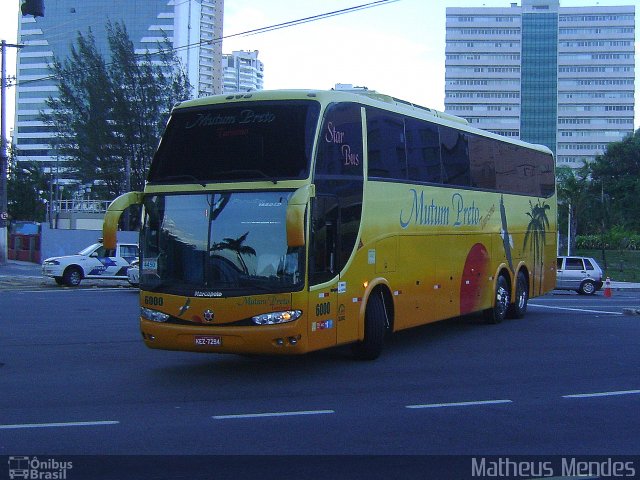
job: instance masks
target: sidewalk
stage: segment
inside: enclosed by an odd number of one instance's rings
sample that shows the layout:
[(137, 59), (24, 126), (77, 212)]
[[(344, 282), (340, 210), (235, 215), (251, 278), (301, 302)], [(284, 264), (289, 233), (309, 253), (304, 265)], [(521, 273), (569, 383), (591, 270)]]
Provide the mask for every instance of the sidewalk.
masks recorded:
[[(640, 283), (625, 282), (621, 282), (611, 281), (611, 289), (615, 291), (640, 291)], [(601, 288), (604, 289), (604, 286)]]
[(39, 278), (43, 278), (41, 265), (29, 262), (14, 260), (8, 260), (6, 265), (0, 265), (0, 277), (11, 276), (13, 277), (18, 276), (28, 276), (26, 277), (34, 276)]

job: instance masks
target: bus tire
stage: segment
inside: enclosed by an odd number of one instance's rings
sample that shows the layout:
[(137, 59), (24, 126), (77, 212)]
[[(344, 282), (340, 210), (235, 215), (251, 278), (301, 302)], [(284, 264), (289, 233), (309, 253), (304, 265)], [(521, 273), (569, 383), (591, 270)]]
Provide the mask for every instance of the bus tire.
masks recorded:
[(525, 274), (523, 271), (519, 271), (517, 276), (514, 303), (510, 305), (507, 314), (509, 318), (519, 319), (525, 316), (527, 308), (529, 295), (529, 285)]
[(488, 324), (497, 324), (502, 322), (506, 316), (510, 302), (509, 285), (507, 280), (504, 275), (500, 274), (496, 282), (496, 287), (494, 297), (494, 305), (489, 309), (485, 311), (485, 319)]
[(386, 334), (388, 329), (386, 319), (387, 316), (382, 296), (382, 291), (376, 291), (370, 297), (367, 304), (365, 312), (364, 339), (352, 346), (352, 351), (355, 358), (359, 360), (374, 360), (379, 357), (382, 351)]
[(83, 277), (82, 271), (79, 267), (75, 266), (71, 266), (64, 271), (63, 278), (65, 284), (72, 287), (76, 287), (79, 286), (81, 281)]

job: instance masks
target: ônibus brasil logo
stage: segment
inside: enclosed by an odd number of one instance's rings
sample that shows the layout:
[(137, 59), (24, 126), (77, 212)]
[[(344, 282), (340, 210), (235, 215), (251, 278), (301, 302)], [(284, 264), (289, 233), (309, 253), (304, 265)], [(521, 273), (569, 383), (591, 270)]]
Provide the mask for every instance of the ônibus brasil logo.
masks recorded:
[(8, 460), (9, 468), (9, 476), (10, 480), (17, 479), (46, 480), (64, 480), (68, 479), (67, 472), (73, 468), (72, 462), (68, 461), (59, 461), (55, 459), (49, 458), (42, 460), (37, 457), (19, 456), (10, 456)]

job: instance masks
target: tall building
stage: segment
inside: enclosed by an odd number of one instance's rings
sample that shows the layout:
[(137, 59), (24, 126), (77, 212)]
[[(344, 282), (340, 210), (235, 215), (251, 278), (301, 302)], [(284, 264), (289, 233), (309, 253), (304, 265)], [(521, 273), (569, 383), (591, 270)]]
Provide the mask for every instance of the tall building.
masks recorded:
[(56, 162), (56, 152), (50, 148), (50, 139), (55, 133), (40, 121), (39, 111), (46, 110), (45, 100), (50, 96), (57, 96), (57, 87), (50, 75), (49, 67), (54, 57), (62, 60), (66, 58), (79, 32), (86, 33), (90, 27), (96, 39), (97, 48), (107, 56), (109, 52), (105, 27), (107, 21), (124, 23), (133, 42), (136, 54), (157, 51), (157, 44), (166, 38), (173, 44), (194, 88), (193, 95), (222, 93), (221, 62), (222, 14), (225, 0), (46, 0), (45, 16), (36, 18), (29, 16), (19, 16), (18, 43), (26, 45), (18, 51), (17, 68), (16, 110), (13, 140), (18, 149), (18, 161), (31, 160), (43, 162), (46, 169), (51, 169)]
[(183, 64), (188, 67), (189, 80), (195, 89), (194, 95), (199, 96), (213, 95), (222, 93), (222, 78), (221, 71), (224, 0), (174, 0), (167, 3), (171, 5), (175, 3), (174, 32), (173, 42), (176, 47), (197, 45), (197, 48), (179, 48), (177, 52)]
[(232, 54), (224, 54), (222, 62), (223, 74), (223, 93), (244, 92), (263, 89), (263, 75), (264, 67), (262, 62), (257, 58), (259, 53), (256, 49), (255, 51), (233, 51)]
[(558, 165), (577, 167), (603, 153), (608, 143), (618, 141), (634, 131), (634, 40), (635, 6), (619, 6), (561, 7), (558, 0), (523, 0), (520, 7), (516, 2), (505, 8), (446, 8), (446, 62), (445, 111), (465, 118), (475, 126), (500, 134), (548, 146), (556, 155)]

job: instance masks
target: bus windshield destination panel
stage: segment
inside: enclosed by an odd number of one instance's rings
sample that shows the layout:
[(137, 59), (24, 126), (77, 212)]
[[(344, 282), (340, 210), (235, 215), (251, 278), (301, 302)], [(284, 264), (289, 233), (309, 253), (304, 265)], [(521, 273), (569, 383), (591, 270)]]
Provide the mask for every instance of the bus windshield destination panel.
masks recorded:
[(115, 239), (118, 217), (128, 205), (140, 203), (144, 206), (140, 242), (141, 331), (147, 347), (200, 352), (278, 354), (297, 354), (349, 343), (358, 359), (377, 359), (388, 333), (477, 311), (490, 323), (525, 315), (529, 298), (543, 294), (555, 287), (556, 243), (556, 203), (554, 161), (551, 150), (471, 128), (464, 120), (365, 90), (356, 92), (326, 91), (261, 91), (244, 95), (208, 97), (182, 103), (173, 112), (149, 171), (145, 190), (116, 198), (105, 217), (104, 239)]
[(150, 169), (149, 182), (165, 182), (169, 183), (194, 181), (198, 182), (231, 181), (254, 179), (293, 179), (306, 178), (309, 173), (311, 153), (319, 109), (317, 102), (306, 101), (252, 104), (239, 106), (225, 106), (199, 107), (174, 111)]

